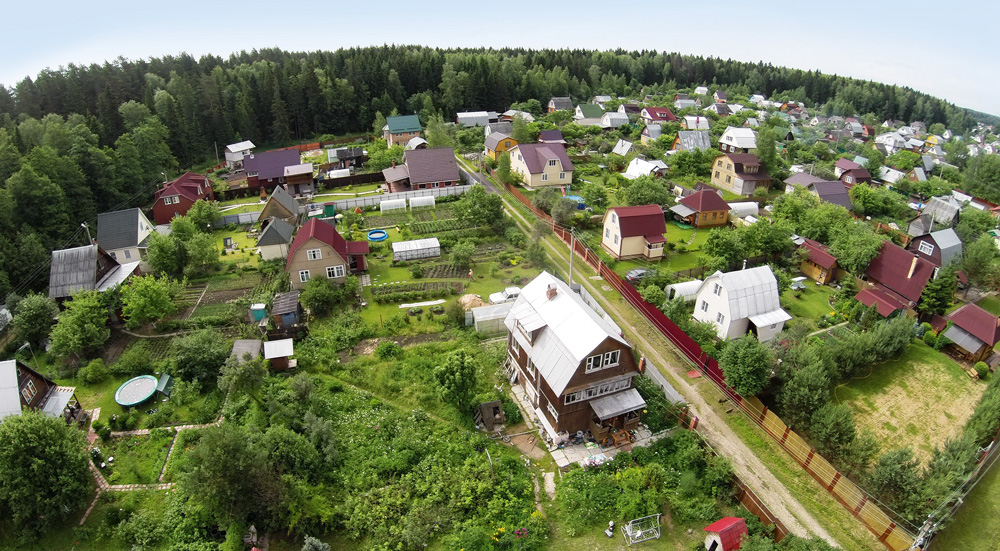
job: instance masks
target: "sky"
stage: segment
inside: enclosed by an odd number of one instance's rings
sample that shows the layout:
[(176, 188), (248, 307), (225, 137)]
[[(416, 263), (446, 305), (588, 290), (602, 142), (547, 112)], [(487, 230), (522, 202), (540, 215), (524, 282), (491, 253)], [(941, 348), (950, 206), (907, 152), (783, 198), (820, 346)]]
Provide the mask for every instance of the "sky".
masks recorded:
[(993, 35), (986, 27), (1000, 17), (1000, 4), (983, 0), (922, 1), (756, 2), (717, 0), (711, 3), (637, 0), (624, 4), (591, 1), (506, 4), (446, 0), (437, 2), (382, 0), (375, 2), (260, 2), (253, 0), (238, 2), (123, 2), (119, 0), (89, 3), (54, 0), (40, 4), (21, 2), (1, 9), (7, 22), (0, 36), (0, 83), (9, 86), (44, 69), (109, 61), (119, 58), (138, 59), (180, 54), (226, 56), (235, 51), (275, 47), (290, 51), (334, 50), (344, 47), (390, 44), (417, 44), (435, 47), (502, 47), (655, 50), (767, 63), (907, 86), (969, 108), (1000, 115), (1000, 73), (992, 59)]

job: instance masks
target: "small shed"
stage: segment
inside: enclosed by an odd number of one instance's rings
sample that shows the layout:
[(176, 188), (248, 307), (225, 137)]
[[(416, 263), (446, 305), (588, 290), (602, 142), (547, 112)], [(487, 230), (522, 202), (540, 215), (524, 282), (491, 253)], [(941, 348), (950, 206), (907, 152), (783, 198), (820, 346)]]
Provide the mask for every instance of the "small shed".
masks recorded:
[(747, 535), (748, 531), (745, 520), (739, 517), (726, 517), (711, 524), (703, 529), (707, 534), (705, 540), (705, 545), (706, 551), (734, 551), (741, 548), (743, 537)]
[(290, 358), (294, 354), (293, 343), (293, 339), (289, 338), (272, 341), (263, 342), (264, 356), (270, 363), (271, 367), (277, 371), (282, 371), (296, 367), (296, 361)]
[(234, 342), (230, 356), (238, 358), (241, 362), (245, 359), (246, 355), (249, 355), (251, 359), (260, 356), (262, 347), (262, 341), (257, 339), (238, 339)]
[(488, 335), (500, 334), (506, 332), (506, 327), (503, 322), (514, 303), (514, 301), (484, 306), (471, 309), (472, 319), (471, 325), (474, 325), (476, 332), (481, 334)]
[(393, 255), (393, 260), (398, 261), (440, 257), (441, 253), (439, 240), (436, 238), (427, 238), (423, 239), (392, 243)]
[(388, 212), (402, 210), (406, 210), (407, 206), (407, 202), (406, 199), (394, 199), (390, 200), (384, 200), (380, 202), (380, 211), (384, 213), (384, 212)]
[(171, 376), (167, 373), (163, 373), (159, 378), (156, 390), (163, 395), (169, 397), (171, 393), (171, 389), (173, 385), (173, 380)]
[(271, 317), (276, 329), (281, 329), (298, 324), (301, 319), (302, 310), (299, 300), (300, 291), (294, 290), (289, 292), (278, 294), (274, 299), (271, 312)]

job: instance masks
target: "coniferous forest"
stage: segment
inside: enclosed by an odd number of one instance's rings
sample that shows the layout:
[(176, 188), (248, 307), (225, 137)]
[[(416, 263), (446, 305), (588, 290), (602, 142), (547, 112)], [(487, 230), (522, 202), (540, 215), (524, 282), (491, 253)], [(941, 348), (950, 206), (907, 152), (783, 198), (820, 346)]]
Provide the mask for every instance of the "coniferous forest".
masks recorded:
[(763, 94), (774, 99), (798, 100), (840, 115), (873, 113), (879, 118), (939, 122), (956, 131), (966, 131), (974, 125), (974, 113), (912, 89), (775, 66), (650, 51), (522, 50), (448, 50), (406, 46), (385, 46), (297, 54), (276, 49), (238, 53), (228, 57), (183, 55), (48, 70), (0, 91), (0, 285), (0, 294), (45, 288), (49, 250), (84, 244), (83, 222), (93, 222), (101, 211), (147, 205), (158, 183), (187, 167), (212, 160), (225, 145), (248, 138), (260, 145), (281, 145), (319, 135), (370, 131), (378, 114), (404, 113), (441, 114), (447, 119), (462, 110), (505, 110), (514, 102), (568, 95), (579, 101), (596, 93), (640, 97), (704, 84), (724, 86), (733, 94)]

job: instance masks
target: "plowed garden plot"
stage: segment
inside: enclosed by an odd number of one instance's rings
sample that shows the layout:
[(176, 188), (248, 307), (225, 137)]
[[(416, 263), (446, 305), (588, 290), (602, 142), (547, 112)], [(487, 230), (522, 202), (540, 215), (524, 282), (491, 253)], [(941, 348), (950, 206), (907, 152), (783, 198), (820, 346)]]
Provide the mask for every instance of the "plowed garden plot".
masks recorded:
[(422, 282), (418, 283), (393, 284), (370, 287), (374, 301), (379, 303), (410, 302), (443, 298), (455, 294), (461, 294), (463, 286), (460, 282)]
[(926, 463), (934, 447), (943, 445), (945, 439), (959, 435), (985, 390), (985, 383), (972, 380), (956, 362), (915, 339), (901, 357), (873, 367), (870, 371), (837, 387), (835, 391), (835, 399), (852, 407), (857, 425), (871, 430), (885, 449), (908, 445)]
[(431, 279), (459, 279), (464, 277), (468, 274), (466, 270), (459, 269), (447, 264), (437, 264), (425, 268), (425, 272), (424, 277)]

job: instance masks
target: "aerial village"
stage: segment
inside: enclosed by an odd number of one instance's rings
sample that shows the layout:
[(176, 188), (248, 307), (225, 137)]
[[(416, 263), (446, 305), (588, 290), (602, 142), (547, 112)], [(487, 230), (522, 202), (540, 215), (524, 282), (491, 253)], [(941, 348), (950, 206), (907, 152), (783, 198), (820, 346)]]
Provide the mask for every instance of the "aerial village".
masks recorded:
[(96, 225), (82, 224), (84, 244), (51, 251), (46, 295), (9, 296), (1, 313), (8, 359), (0, 363), (0, 420), (35, 412), (61, 420), (87, 442), (85, 479), (34, 482), (86, 487), (84, 502), (32, 544), (53, 550), (74, 539), (78, 549), (199, 549), (168, 544), (216, 541), (220, 549), (443, 549), (737, 549), (765, 539), (769, 549), (919, 549), (932, 539), (940, 510), (988, 458), (994, 433), (1000, 314), (995, 265), (1000, 256), (999, 205), (953, 187), (968, 160), (1000, 153), (989, 128), (981, 124), (962, 140), (942, 124), (841, 116), (797, 102), (700, 86), (669, 95), (537, 98), (500, 111), (459, 112), (453, 121), (407, 114), (384, 117), (367, 133), (265, 149), (248, 140), (226, 145), (208, 168), (164, 175), (151, 203), (100, 213)]

